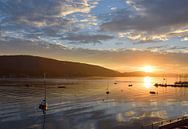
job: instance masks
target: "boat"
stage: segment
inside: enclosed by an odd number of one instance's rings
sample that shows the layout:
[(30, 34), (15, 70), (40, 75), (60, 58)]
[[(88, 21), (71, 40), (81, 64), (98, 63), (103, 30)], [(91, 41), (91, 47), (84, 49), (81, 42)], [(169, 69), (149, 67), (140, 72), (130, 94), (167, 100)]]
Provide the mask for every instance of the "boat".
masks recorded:
[(44, 98), (39, 105), (39, 110), (40, 108), (43, 112), (43, 114), (46, 114), (47, 108), (48, 110), (47, 98), (46, 91), (47, 93), (46, 89), (45, 80), (45, 73), (44, 75)]
[(188, 87), (188, 82), (184, 81), (185, 82), (179, 81), (178, 82), (174, 82), (174, 84), (165, 84), (155, 83), (154, 86), (157, 87)]
[(66, 88), (66, 86), (58, 86), (58, 88)]
[(153, 91), (148, 92), (151, 94), (157, 94), (157, 92)]
[(155, 83), (154, 86), (156, 87), (160, 87), (158, 86), (163, 87), (172, 86), (169, 84), (165, 84)]
[(188, 81), (178, 81), (173, 84), (178, 85), (184, 86), (185, 85), (186, 86), (187, 85), (188, 87)]
[(106, 94), (109, 94), (110, 93), (109, 88), (109, 82), (107, 82), (107, 87), (106, 91), (107, 89)]
[(188, 87), (188, 81), (182, 81), (182, 76), (180, 74), (179, 79), (179, 81), (174, 82), (174, 85), (181, 87)]

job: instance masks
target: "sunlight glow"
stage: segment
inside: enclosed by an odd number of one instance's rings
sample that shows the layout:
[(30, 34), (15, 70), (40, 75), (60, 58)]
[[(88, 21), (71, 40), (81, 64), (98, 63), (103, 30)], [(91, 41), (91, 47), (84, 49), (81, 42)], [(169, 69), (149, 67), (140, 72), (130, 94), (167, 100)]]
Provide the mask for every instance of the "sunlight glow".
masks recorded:
[(152, 66), (144, 66), (143, 69), (143, 71), (148, 73), (149, 72), (153, 72), (154, 70)]
[(149, 89), (152, 85), (151, 83), (152, 79), (151, 77), (147, 76), (148, 77), (144, 77), (144, 84), (145, 88)]

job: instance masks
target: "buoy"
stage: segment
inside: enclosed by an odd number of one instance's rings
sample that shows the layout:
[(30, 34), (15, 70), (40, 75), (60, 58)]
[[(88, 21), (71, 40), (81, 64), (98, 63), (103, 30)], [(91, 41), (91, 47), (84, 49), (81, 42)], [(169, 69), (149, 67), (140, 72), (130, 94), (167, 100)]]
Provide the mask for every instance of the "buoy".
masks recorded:
[(49, 108), (48, 107), (46, 100), (42, 100), (39, 106), (39, 110), (40, 109), (44, 111), (45, 111)]

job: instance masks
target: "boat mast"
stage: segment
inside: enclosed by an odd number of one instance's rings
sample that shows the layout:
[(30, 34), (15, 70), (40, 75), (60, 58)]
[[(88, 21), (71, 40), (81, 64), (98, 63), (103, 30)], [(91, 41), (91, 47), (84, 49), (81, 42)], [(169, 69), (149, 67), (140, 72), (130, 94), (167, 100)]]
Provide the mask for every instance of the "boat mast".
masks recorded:
[(46, 75), (44, 72), (43, 76), (44, 90), (44, 98), (41, 102), (39, 106), (39, 110), (40, 108), (42, 110), (44, 115), (45, 115), (47, 108), (48, 108), (46, 98), (47, 100), (47, 92), (46, 94), (47, 90), (46, 87), (47, 89), (45, 79)]
[(46, 101), (47, 96), (46, 95), (46, 91), (47, 93), (46, 89), (46, 85), (45, 80), (46, 74), (44, 72), (44, 83), (45, 93), (44, 100)]

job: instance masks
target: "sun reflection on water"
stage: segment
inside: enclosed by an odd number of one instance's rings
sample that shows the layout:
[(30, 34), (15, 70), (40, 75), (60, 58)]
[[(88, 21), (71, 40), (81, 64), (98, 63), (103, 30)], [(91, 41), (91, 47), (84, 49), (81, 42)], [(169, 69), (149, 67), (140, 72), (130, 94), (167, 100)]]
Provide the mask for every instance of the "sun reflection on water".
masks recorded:
[(152, 84), (152, 78), (148, 76), (144, 77), (144, 87), (148, 89), (151, 88)]

